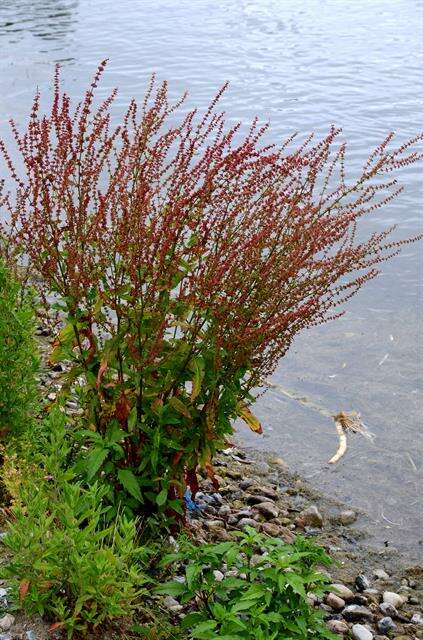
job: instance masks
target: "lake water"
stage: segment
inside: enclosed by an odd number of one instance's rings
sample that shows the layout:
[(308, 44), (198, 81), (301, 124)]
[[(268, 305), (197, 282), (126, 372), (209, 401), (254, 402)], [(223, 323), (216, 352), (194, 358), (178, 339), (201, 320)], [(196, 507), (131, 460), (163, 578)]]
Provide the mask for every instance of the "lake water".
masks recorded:
[[(325, 132), (332, 123), (343, 127), (345, 137), (350, 143), (350, 164), (352, 171), (391, 128), (403, 139), (422, 130), (423, 1), (415, 0), (130, 0), (8, 0), (0, 3), (0, 133), (7, 138), (5, 122), (12, 114), (19, 122), (26, 116), (36, 84), (44, 91), (50, 86), (54, 61), (61, 61), (68, 92), (79, 98), (100, 59), (111, 58), (102, 91), (118, 85), (120, 92), (114, 111), (119, 112), (133, 96), (141, 96), (151, 71), (170, 81), (171, 95), (190, 89), (189, 103), (202, 107), (227, 79), (232, 85), (222, 104), (232, 119), (248, 122), (255, 114), (271, 121), (271, 137), (276, 140), (292, 132)], [(299, 338), (273, 378), (276, 383), (335, 413), (341, 410), (360, 410), (365, 423), (376, 436), (373, 444), (357, 436), (351, 440), (347, 455), (334, 469), (325, 465), (338, 446), (333, 423), (314, 410), (273, 389), (258, 402), (257, 411), (263, 421), (266, 434), (261, 439), (241, 432), (247, 444), (277, 453), (317, 485), (368, 511), (374, 522), (378, 541), (397, 545), (417, 557), (422, 549), (422, 473), (423, 341), (423, 244), (407, 246), (401, 256), (383, 268), (383, 274), (348, 305), (346, 316), (335, 323), (312, 330)], [(407, 192), (385, 211), (380, 211), (364, 224), (366, 233), (396, 222), (399, 226), (397, 237), (405, 237), (422, 229), (423, 184), (421, 166), (402, 173)]]

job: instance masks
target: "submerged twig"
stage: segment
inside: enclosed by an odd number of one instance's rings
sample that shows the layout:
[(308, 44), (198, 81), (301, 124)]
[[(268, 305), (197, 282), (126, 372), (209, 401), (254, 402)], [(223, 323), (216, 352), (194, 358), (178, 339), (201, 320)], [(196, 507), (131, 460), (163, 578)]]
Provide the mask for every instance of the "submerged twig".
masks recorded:
[(335, 420), (336, 428), (339, 438), (339, 446), (334, 456), (329, 461), (330, 464), (334, 464), (340, 460), (346, 452), (347, 448), (347, 431), (351, 431), (355, 433), (359, 433), (373, 441), (374, 435), (367, 428), (362, 421), (359, 413), (355, 412), (340, 412), (334, 416), (328, 409), (319, 405), (306, 397), (300, 395), (281, 386), (280, 384), (271, 382), (267, 380), (262, 380), (265, 385), (278, 391), (287, 397), (294, 400), (299, 403), (326, 417), (331, 417)]
[(334, 464), (346, 453), (347, 447), (347, 439), (346, 432), (349, 430), (355, 433), (359, 433), (371, 440), (372, 440), (374, 436), (367, 429), (361, 420), (359, 413), (355, 412), (345, 413), (347, 412), (341, 412), (334, 416), (333, 416), (336, 425), (336, 429), (339, 437), (339, 444), (338, 449), (334, 456), (329, 461), (330, 464)]

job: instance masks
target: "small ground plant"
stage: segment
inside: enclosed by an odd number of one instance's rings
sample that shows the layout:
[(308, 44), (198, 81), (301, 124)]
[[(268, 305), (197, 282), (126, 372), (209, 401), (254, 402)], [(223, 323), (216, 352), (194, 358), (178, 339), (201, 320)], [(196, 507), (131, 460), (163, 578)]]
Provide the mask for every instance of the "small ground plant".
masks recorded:
[(35, 322), (34, 300), (30, 290), (22, 288), (11, 272), (0, 258), (0, 438), (19, 435), (23, 429), (28, 428), (37, 409), (37, 390), (36, 375), (39, 364), (34, 336)]
[[(311, 591), (318, 596), (322, 596), (328, 588), (328, 579), (316, 570), (316, 565), (328, 565), (331, 561), (322, 548), (299, 536), (291, 546), (278, 539), (269, 538), (248, 527), (245, 533), (240, 533), (238, 541), (197, 546), (189, 542), (182, 542), (180, 552), (164, 557), (163, 566), (171, 566), (180, 561), (185, 567), (185, 581), (172, 581), (159, 587), (156, 592), (174, 596), (183, 604), (190, 603), (195, 610), (183, 617), (182, 625), (189, 637), (201, 640), (275, 640), (281, 638), (304, 640), (311, 638), (335, 638), (324, 625), (322, 612), (314, 611), (307, 599), (307, 592)], [(226, 575), (221, 573), (222, 567)]]
[(394, 149), (391, 134), (371, 153), (360, 174), (351, 180), (346, 176), (345, 144), (338, 143), (339, 131), (332, 128), (320, 142), (311, 137), (294, 148), (293, 137), (278, 146), (263, 143), (267, 129), (256, 118), (244, 135), (239, 124), (228, 126), (216, 106), (225, 86), (202, 116), (168, 100), (166, 82), (158, 86), (153, 77), (141, 105), (132, 100), (118, 127), (111, 124), (110, 108), (117, 92), (95, 107), (95, 92), (104, 68), (103, 63), (83, 99), (74, 109), (61, 87), (57, 69), (51, 111), (43, 116), (37, 93), (26, 129), (21, 133), (12, 121), (20, 168), (3, 142), (0, 146), (6, 168), (17, 189), (0, 197), (0, 205), (9, 223), (3, 227), (12, 251), (22, 251), (39, 281), (48, 306), (53, 295), (64, 325), (57, 335), (51, 361), (72, 363), (63, 391), (77, 390), (85, 411), (83, 437), (90, 450), (78, 467), (88, 482), (100, 480), (108, 486), (108, 499), (116, 511), (123, 502), (129, 514), (182, 513), (182, 499), (187, 483), (195, 495), (199, 465), (214, 479), (212, 462), (215, 452), (224, 446), (234, 418), (241, 417), (256, 431), (262, 430), (248, 406), (254, 399), (252, 393), (274, 369), (300, 331), (338, 316), (344, 303), (378, 272), (380, 263), (398, 252), (403, 242), (390, 242), (388, 230), (357, 240), (357, 227), (361, 219), (384, 206), (401, 191), (392, 173), (419, 160), (419, 136)]
[(52, 629), (62, 629), (66, 637), (86, 637), (101, 625), (121, 619), (129, 620), (139, 597), (146, 593), (145, 584), (147, 580), (141, 569), (147, 555), (145, 549), (137, 546), (136, 521), (127, 519), (119, 513), (110, 526), (105, 524), (104, 488), (95, 482), (88, 488), (83, 488), (76, 480), (70, 462), (72, 455), (69, 431), (65, 430), (66, 418), (55, 410), (44, 423), (37, 448), (33, 442), (27, 459), (19, 458), (9, 453), (5, 458), (3, 473), (12, 501), (10, 522), (3, 542), (12, 553), (10, 563), (1, 570), (15, 594), (15, 600), (30, 614), (38, 613), (52, 622)]

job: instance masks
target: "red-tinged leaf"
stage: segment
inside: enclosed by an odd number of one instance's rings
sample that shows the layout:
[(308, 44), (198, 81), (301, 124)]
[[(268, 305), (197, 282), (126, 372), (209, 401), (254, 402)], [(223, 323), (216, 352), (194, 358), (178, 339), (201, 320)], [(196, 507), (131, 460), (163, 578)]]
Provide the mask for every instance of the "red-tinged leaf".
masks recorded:
[(57, 630), (64, 626), (64, 622), (56, 622), (51, 625), (48, 630), (49, 633), (52, 633)]
[(176, 452), (173, 458), (172, 465), (175, 466), (179, 463), (183, 455), (183, 452), (181, 451), (177, 452)]
[(24, 600), (27, 594), (29, 589), (30, 583), (28, 580), (22, 580), (19, 587), (19, 598), (21, 602)]
[(116, 402), (115, 412), (115, 416), (119, 422), (122, 426), (126, 426), (129, 415), (131, 410), (131, 406), (128, 399), (123, 391)]
[(218, 492), (219, 488), (219, 484), (214, 472), (214, 469), (211, 463), (206, 463), (205, 466), (206, 473), (208, 478), (212, 481), (213, 486)]
[(99, 370), (97, 376), (97, 388), (100, 386), (102, 379), (108, 367), (108, 364), (106, 360), (103, 360), (100, 364)]
[(193, 499), (194, 499), (196, 494), (199, 490), (199, 487), (198, 480), (195, 468), (193, 469), (186, 469), (185, 474), (186, 482), (187, 486), (191, 489)]
[(151, 409), (155, 414), (160, 415), (162, 407), (163, 407), (163, 401), (161, 398), (157, 398), (152, 402), (151, 407)]

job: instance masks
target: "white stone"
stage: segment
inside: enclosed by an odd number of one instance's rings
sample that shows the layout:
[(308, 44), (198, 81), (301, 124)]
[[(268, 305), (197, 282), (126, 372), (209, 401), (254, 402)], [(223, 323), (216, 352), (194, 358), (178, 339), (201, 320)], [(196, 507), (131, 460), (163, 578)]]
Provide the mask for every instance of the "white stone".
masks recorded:
[(0, 621), (0, 629), (3, 631), (8, 631), (13, 624), (15, 620), (14, 616), (10, 614), (7, 614), (1, 618)]
[(178, 601), (171, 596), (166, 596), (163, 601), (165, 606), (171, 611), (176, 612), (180, 611), (184, 608), (180, 605)]
[(352, 628), (352, 635), (355, 640), (373, 640), (373, 636), (372, 632), (367, 629), (364, 625), (358, 624), (354, 624)]
[(373, 573), (374, 578), (378, 579), (379, 580), (389, 580), (389, 576), (387, 573), (387, 572), (382, 569), (375, 569)]
[(213, 573), (214, 577), (217, 582), (222, 582), (224, 578), (224, 574), (219, 570), (214, 570)]
[(404, 604), (405, 600), (402, 596), (394, 592), (385, 591), (383, 594), (383, 602), (390, 604), (397, 608)]

